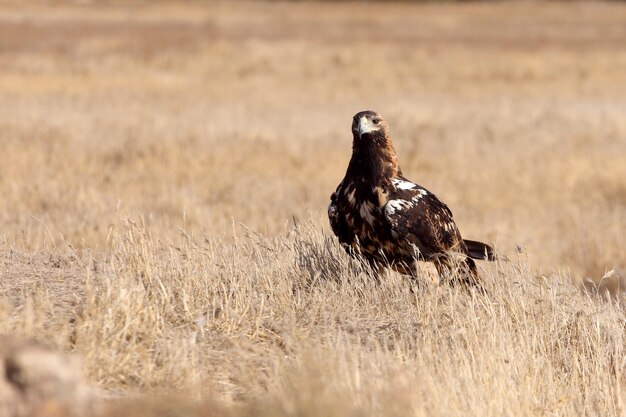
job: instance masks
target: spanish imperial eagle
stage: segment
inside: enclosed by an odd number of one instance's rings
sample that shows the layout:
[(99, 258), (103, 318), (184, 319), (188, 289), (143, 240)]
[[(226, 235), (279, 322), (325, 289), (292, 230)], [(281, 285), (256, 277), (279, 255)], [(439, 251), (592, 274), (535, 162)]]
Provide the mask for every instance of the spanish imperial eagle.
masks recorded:
[(361, 257), (377, 268), (386, 267), (417, 278), (417, 260), (433, 262), (441, 279), (481, 286), (474, 259), (495, 260), (494, 251), (488, 244), (463, 239), (453, 219), (450, 209), (431, 192), (403, 177), (386, 123), (378, 113), (371, 111), (363, 111), (354, 115), (352, 125), (353, 151), (345, 176), (331, 197), (328, 214), (332, 230), (349, 254)]

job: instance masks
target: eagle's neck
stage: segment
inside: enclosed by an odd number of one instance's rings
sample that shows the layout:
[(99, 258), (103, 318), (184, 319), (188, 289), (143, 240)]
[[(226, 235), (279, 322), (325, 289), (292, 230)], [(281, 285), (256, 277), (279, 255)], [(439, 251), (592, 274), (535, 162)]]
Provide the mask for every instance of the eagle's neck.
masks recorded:
[(349, 176), (358, 182), (364, 183), (372, 189), (380, 185), (384, 188), (391, 183), (391, 179), (397, 176), (400, 172), (395, 151), (390, 138), (382, 135), (377, 135), (367, 138), (354, 140), (352, 157), (348, 167), (347, 176)]

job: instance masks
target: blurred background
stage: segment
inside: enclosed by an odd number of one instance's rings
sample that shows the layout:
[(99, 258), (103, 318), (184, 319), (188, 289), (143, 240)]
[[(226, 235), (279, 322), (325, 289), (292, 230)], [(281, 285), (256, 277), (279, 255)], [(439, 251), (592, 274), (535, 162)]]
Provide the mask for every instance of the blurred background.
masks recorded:
[(329, 234), (325, 212), (329, 196), (343, 177), (351, 151), (350, 117), (364, 109), (378, 110), (388, 121), (405, 176), (430, 189), (450, 206), (465, 237), (495, 242), (510, 255), (520, 248), (539, 271), (564, 271), (577, 278), (599, 279), (609, 270), (626, 266), (626, 8), (625, 2), (292, 2), (232, 1), (34, 2), (0, 2), (0, 234), (3, 246), (29, 249), (73, 247), (106, 250), (108, 232), (122, 216), (146, 219), (154, 235), (176, 240), (180, 227), (195, 236), (229, 237), (240, 224), (267, 236), (281, 236), (296, 221), (311, 221)]

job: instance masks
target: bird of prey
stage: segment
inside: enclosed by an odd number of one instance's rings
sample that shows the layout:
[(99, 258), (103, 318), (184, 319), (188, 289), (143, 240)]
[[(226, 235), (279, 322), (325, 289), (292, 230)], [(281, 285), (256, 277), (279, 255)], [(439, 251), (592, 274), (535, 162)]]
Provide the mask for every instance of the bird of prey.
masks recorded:
[(360, 257), (378, 269), (388, 267), (407, 275), (417, 277), (417, 260), (433, 262), (441, 280), (447, 280), (453, 283), (460, 282), (481, 287), (474, 259), (495, 260), (494, 250), (488, 244), (463, 239), (454, 221), (451, 210), (431, 192), (404, 177), (400, 168), (386, 122), (377, 112), (363, 111), (354, 115), (352, 125), (353, 151), (345, 176), (331, 197), (328, 214), (332, 230), (349, 254)]

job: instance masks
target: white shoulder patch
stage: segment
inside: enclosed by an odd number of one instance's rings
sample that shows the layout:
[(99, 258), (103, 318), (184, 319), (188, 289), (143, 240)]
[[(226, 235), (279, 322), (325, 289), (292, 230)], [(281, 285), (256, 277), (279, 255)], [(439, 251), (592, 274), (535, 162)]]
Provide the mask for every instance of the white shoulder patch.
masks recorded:
[(393, 178), (392, 181), (393, 185), (397, 187), (396, 188), (404, 190), (409, 190), (415, 188), (417, 185), (411, 182), (402, 180), (398, 178)]
[(399, 211), (413, 207), (413, 202), (401, 199), (397, 199), (388, 201), (385, 207), (385, 215), (388, 216), (392, 215), (398, 211)]

